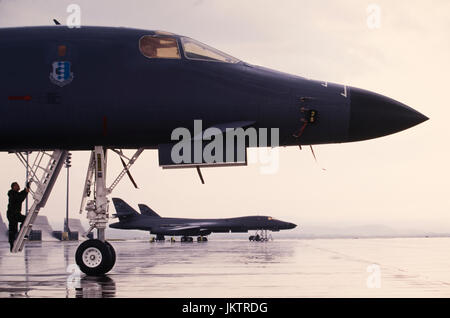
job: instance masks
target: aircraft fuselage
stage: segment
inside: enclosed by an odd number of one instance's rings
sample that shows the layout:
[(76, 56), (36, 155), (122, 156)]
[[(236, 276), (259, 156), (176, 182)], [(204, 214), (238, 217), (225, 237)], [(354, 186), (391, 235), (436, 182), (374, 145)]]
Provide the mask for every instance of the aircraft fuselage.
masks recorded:
[[(341, 85), (316, 81), (255, 66), (243, 62), (231, 63), (187, 59), (184, 53), (184, 48), (178, 35), (166, 35), (151, 31), (125, 28), (87, 27), (72, 29), (63, 26), (0, 28), (0, 136), (0, 151), (46, 149), (92, 150), (95, 145), (118, 148), (155, 148), (160, 144), (169, 143), (172, 130), (180, 126), (192, 129), (194, 120), (201, 119), (205, 128), (224, 123), (240, 121), (252, 121), (255, 128), (279, 128), (280, 145), (337, 143), (374, 138), (395, 132), (420, 123), (428, 118), (409, 107), (383, 96), (366, 91)], [(148, 58), (139, 50), (139, 40), (146, 35), (176, 39), (181, 58)], [(294, 135), (301, 129), (306, 109), (313, 109), (317, 115), (314, 124), (308, 125), (300, 137)]]

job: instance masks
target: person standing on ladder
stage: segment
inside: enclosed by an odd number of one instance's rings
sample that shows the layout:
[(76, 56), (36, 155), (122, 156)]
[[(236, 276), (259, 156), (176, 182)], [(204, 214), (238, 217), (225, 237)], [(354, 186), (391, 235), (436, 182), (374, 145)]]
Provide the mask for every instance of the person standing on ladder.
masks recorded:
[(16, 182), (11, 183), (11, 190), (8, 191), (9, 202), (7, 212), (7, 218), (9, 222), (9, 236), (10, 250), (11, 252), (14, 245), (15, 238), (18, 232), (18, 223), (23, 223), (25, 219), (25, 215), (21, 215), (21, 210), (22, 204), (29, 192), (29, 183), (27, 183), (26, 188), (20, 192), (20, 185)]

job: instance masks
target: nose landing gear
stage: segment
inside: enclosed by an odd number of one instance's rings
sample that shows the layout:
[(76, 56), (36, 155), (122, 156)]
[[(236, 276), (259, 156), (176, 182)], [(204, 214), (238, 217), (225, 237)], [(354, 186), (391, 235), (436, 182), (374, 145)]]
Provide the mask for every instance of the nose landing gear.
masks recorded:
[[(105, 236), (105, 232), (109, 217), (108, 208), (109, 201), (107, 197), (117, 185), (125, 174), (129, 173), (129, 169), (143, 151), (141, 147), (129, 160), (128, 164), (124, 164), (124, 168), (109, 188), (106, 185), (107, 157), (107, 149), (101, 146), (95, 146), (90, 158), (88, 167), (80, 210), (80, 215), (83, 211), (83, 206), (87, 212), (87, 218), (89, 219), (90, 229), (82, 236), (87, 236), (92, 230), (97, 229), (97, 239), (90, 239), (84, 242), (77, 248), (76, 255), (76, 262), (82, 272), (88, 275), (97, 276), (105, 274), (113, 268), (116, 260), (116, 255), (114, 249), (111, 244), (106, 241)], [(94, 182), (94, 198), (86, 203), (87, 199), (91, 193), (90, 187)], [(112, 149), (117, 153), (122, 157), (126, 158), (122, 152)]]

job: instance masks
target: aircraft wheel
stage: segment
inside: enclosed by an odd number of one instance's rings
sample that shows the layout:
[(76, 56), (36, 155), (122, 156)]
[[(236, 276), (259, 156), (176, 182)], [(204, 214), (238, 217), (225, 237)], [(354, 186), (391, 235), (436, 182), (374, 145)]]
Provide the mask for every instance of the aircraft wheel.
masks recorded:
[(253, 236), (249, 236), (249, 241), (254, 241), (255, 240), (255, 236), (251, 235)]
[(88, 275), (94, 276), (98, 276), (103, 275), (109, 271), (114, 266), (115, 260), (115, 254), (114, 250), (111, 245), (107, 242), (103, 242), (99, 240), (95, 239), (91, 239), (83, 242), (77, 249), (75, 257), (76, 258), (76, 262), (82, 272)]
[(181, 242), (185, 242), (186, 241), (186, 237), (182, 236), (184, 237), (181, 237)]
[(203, 237), (202, 240), (203, 242), (207, 242), (208, 241), (207, 237)]
[(200, 236), (198, 237), (197, 238), (197, 242), (202, 242), (202, 237)]

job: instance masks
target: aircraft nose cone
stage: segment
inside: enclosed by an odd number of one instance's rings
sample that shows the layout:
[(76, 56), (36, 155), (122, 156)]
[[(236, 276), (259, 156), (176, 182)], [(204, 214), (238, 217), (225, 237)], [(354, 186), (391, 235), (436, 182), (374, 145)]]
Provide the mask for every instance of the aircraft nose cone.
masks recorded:
[(292, 229), (296, 227), (297, 225), (293, 223), (287, 223), (286, 225), (286, 229)]
[(401, 103), (382, 95), (360, 89), (352, 88), (350, 95), (351, 110), (350, 112), (349, 141), (359, 141), (383, 136), (404, 130), (428, 120), (428, 117)]

